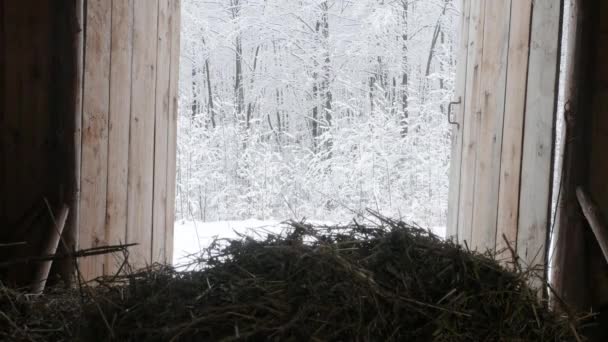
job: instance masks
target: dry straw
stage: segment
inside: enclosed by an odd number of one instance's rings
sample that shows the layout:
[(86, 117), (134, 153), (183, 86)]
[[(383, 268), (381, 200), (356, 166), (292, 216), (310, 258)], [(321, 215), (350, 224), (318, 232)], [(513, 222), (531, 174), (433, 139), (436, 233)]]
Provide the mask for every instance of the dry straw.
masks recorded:
[(262, 241), (243, 236), (240, 240), (218, 241), (198, 257), (195, 271), (179, 272), (170, 267), (158, 265), (146, 270), (97, 280), (95, 285), (84, 290), (57, 290), (42, 297), (31, 298), (4, 288), (0, 290), (0, 340), (47, 341), (296, 341), (566, 341), (581, 339), (576, 334), (577, 321), (553, 314), (538, 297), (537, 292), (526, 285), (532, 272), (505, 269), (490, 255), (471, 252), (449, 241), (444, 241), (425, 230), (376, 215), (379, 224), (368, 225), (354, 224), (338, 227), (320, 227), (294, 222), (290, 231), (282, 235), (269, 235)]

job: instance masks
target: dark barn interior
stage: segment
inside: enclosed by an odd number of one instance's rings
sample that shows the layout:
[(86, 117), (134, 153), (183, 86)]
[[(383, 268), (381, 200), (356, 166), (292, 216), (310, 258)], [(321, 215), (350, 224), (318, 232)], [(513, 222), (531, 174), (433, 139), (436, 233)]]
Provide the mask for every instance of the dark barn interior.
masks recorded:
[(574, 1), (571, 13), (571, 31), (563, 33), (568, 35), (569, 43), (565, 48), (571, 63), (563, 75), (566, 79), (564, 155), (556, 225), (557, 233), (553, 264), (554, 268), (554, 285), (557, 291), (568, 304), (579, 310), (588, 310), (592, 308), (595, 312), (601, 312), (601, 326), (597, 331), (602, 333), (597, 340), (602, 341), (608, 339), (608, 267), (607, 260), (599, 244), (606, 244), (606, 240), (594, 234), (581, 210), (575, 189), (580, 186), (587, 191), (597, 206), (605, 229), (608, 216), (608, 160), (606, 150), (608, 141), (608, 2), (594, 0)]
[[(0, 8), (0, 135), (2, 141), (0, 153), (0, 244), (18, 244), (14, 246), (0, 246), (0, 260), (38, 255), (53, 228), (50, 212), (56, 214), (63, 204), (71, 204), (74, 198), (75, 186), (74, 178), (76, 169), (74, 143), (77, 96), (77, 72), (76, 39), (79, 28), (76, 16), (76, 1), (48, 1), (27, 0), (23, 1), (1, 1)], [(31, 281), (32, 272), (36, 265), (27, 264), (2, 269), (2, 281), (14, 285), (23, 285)], [(68, 246), (74, 246), (74, 227), (69, 225), (63, 236)]]
[[(80, 153), (81, 131), (89, 130), (93, 137), (104, 129), (83, 124), (83, 65), (88, 49), (102, 48), (82, 42), (87, 35), (85, 21), (80, 13), (86, 13), (86, 0), (1, 0), (0, 6), (0, 201), (0, 282), (11, 287), (20, 287), (29, 285), (40, 262), (9, 263), (42, 255), (47, 241), (56, 231), (55, 219), (65, 204), (71, 208), (57, 253), (68, 253), (78, 248), (79, 234), (90, 234), (87, 228), (78, 226), (81, 205), (78, 200), (80, 185), (88, 180), (80, 175), (81, 166)], [(608, 341), (608, 262), (601, 246), (608, 246), (604, 235), (594, 233), (581, 209), (576, 191), (581, 186), (596, 204), (603, 221), (603, 230), (608, 229), (608, 90), (608, 2), (601, 0), (573, 0), (570, 30), (562, 32), (569, 37), (569, 44), (563, 47), (571, 62), (562, 75), (566, 78), (565, 135), (561, 185), (559, 189), (555, 247), (550, 259), (555, 302), (561, 309), (599, 312), (599, 324), (591, 328), (597, 341)], [(73, 279), (74, 261), (68, 258), (53, 263), (49, 283), (69, 282)]]

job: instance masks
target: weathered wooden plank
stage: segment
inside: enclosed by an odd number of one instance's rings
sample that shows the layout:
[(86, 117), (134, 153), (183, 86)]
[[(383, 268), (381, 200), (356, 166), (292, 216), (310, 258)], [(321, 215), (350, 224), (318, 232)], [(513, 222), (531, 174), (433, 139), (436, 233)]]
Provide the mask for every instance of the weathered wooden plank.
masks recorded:
[(497, 240), (496, 247), (497, 251), (505, 250), (507, 247), (503, 235), (512, 247), (516, 247), (519, 201), (519, 190), (523, 135), (523, 128), (526, 96), (530, 27), (530, 18), (532, 11), (532, 0), (512, 0), (512, 8), (511, 27), (508, 57), (507, 89), (505, 106), (503, 143), (501, 156), (499, 197), (497, 219)]
[[(110, 77), (108, 168), (107, 201), (105, 233), (107, 243), (114, 245), (126, 242), (128, 165), (129, 155), (129, 132), (131, 99), (130, 95), (131, 85), (131, 70), (132, 48), (133, 0), (112, 0), (111, 60)], [(114, 274), (120, 266), (120, 260), (117, 260), (115, 255), (105, 255), (106, 274)]]
[(498, 206), (499, 178), (500, 174), (500, 159), (502, 144), (507, 68), (507, 58), (509, 46), (509, 36), (511, 12), (511, 0), (487, 2), (485, 8), (485, 20), (483, 40), (483, 52), (481, 64), (481, 86), (480, 90), (481, 118), (479, 129), (474, 191), (475, 199), (472, 223), (473, 230), (471, 242), (474, 248), (481, 250), (493, 250), (496, 245), (496, 221)]
[(152, 241), (152, 216), (154, 140), (154, 118), (155, 104), (153, 100), (155, 96), (157, 42), (157, 28), (158, 0), (134, 0), (132, 87), (129, 158), (127, 242), (140, 244), (131, 250), (130, 256), (133, 266), (140, 267), (150, 262), (150, 253)]
[(458, 221), (461, 169), (463, 137), (462, 131), (465, 124), (466, 116), (464, 111), (465, 107), (466, 91), (467, 63), (469, 39), (468, 41), (470, 18), (471, 0), (462, 0), (462, 12), (460, 32), (460, 40), (457, 59), (457, 71), (456, 78), (455, 99), (460, 102), (455, 113), (455, 120), (459, 124), (452, 126), (451, 154), (449, 184), (448, 205), (448, 212), (446, 237), (458, 239)]
[(175, 213), (176, 158), (177, 127), (178, 107), (178, 85), (180, 54), (180, 44), (181, 22), (180, 18), (181, 10), (181, 0), (171, 0), (171, 6), (172, 15), (171, 19), (171, 60), (170, 83), (170, 101), (167, 144), (167, 210), (165, 230), (165, 252), (166, 262), (172, 262), (173, 254), (173, 240)]
[(561, 1), (549, 0), (535, 0), (532, 15), (527, 94), (521, 176), (517, 251), (521, 260), (530, 265), (544, 264), (549, 221), (552, 178), (552, 162), (554, 129), (557, 95), (558, 71), (560, 52)]
[(475, 185), (475, 175), (478, 129), (480, 117), (480, 68), (483, 52), (484, 20), (486, 1), (478, 0), (472, 0), (470, 13), (469, 38), (469, 44), (467, 61), (466, 96), (464, 102), (464, 112), (467, 117), (463, 126), (463, 140), (461, 168), (461, 176), (459, 200), (458, 225), (459, 232), (458, 241), (470, 245), (472, 236), (472, 216), (474, 208), (475, 195), (474, 191)]
[[(590, 50), (588, 46), (596, 43), (593, 36), (589, 33), (595, 31), (591, 13), (580, 1), (570, 1), (569, 15), (563, 19), (569, 21), (568, 30), (564, 32), (567, 44), (564, 48), (564, 56), (567, 60), (566, 67), (563, 71), (564, 83), (564, 102), (569, 104), (565, 114), (571, 118), (574, 113), (578, 113), (576, 123), (565, 121), (562, 152), (562, 166), (560, 174), (560, 183), (559, 196), (557, 200), (553, 253), (548, 259), (551, 263), (552, 285), (558, 295), (571, 309), (579, 311), (588, 309), (590, 293), (586, 278), (587, 264), (586, 228), (576, 205), (575, 188), (588, 179), (587, 168), (580, 165), (587, 165), (584, 140), (573, 138), (585, 136), (585, 128), (587, 119), (584, 113), (588, 112), (580, 101), (585, 101), (584, 95), (591, 92), (590, 81), (585, 77)], [(564, 310), (560, 303), (556, 307)]]
[[(109, 102), (110, 52), (111, 30), (111, 2), (103, 0), (96, 0), (87, 2), (86, 16), (87, 26), (85, 41), (84, 86), (83, 97), (81, 163), (81, 181), (79, 243), (79, 248), (89, 248), (104, 244), (105, 240), (105, 226), (107, 179), (108, 126)], [(80, 259), (80, 270), (85, 278), (89, 279), (103, 274), (103, 264), (97, 257)]]
[[(73, 105), (74, 115), (74, 129), (72, 141), (74, 147), (72, 156), (74, 165), (73, 175), (73, 191), (70, 205), (72, 209), (69, 215), (68, 220), (67, 235), (65, 239), (69, 249), (76, 249), (78, 242), (78, 233), (80, 217), (80, 209), (81, 167), (82, 127), (83, 94), (84, 76), (84, 24), (85, 20), (84, 5), (84, 0), (76, 0), (74, 4), (75, 8), (74, 10), (76, 23), (75, 52), (75, 58), (74, 101)], [(62, 272), (65, 279), (71, 279), (74, 273), (72, 260), (63, 262)]]
[[(59, 174), (65, 173), (66, 193), (62, 195), (61, 202), (70, 206), (70, 210), (59, 248), (59, 252), (64, 252), (75, 250), (77, 244), (79, 213), (81, 138), (82, 112), (82, 102), (84, 34), (84, 0), (75, 0), (70, 2), (54, 2), (54, 26), (58, 28), (64, 38), (58, 46), (62, 46), (60, 52), (56, 52), (56, 60), (59, 60), (62, 67), (55, 69), (55, 73), (65, 75), (64, 86), (57, 86), (52, 88), (51, 96), (59, 101), (65, 101), (62, 107), (55, 110), (59, 117), (64, 116), (66, 131), (61, 138), (65, 151), (64, 161), (57, 164)], [(57, 262), (55, 266), (58, 273), (65, 282), (73, 282), (75, 273), (74, 268), (75, 264), (73, 260), (66, 259)], [(54, 80), (63, 78), (59, 76), (52, 76)], [(58, 121), (55, 125), (63, 125)], [(63, 165), (64, 171), (60, 169)]]
[(158, 26), (157, 64), (156, 91), (154, 168), (153, 219), (151, 261), (165, 261), (165, 234), (167, 214), (167, 167), (168, 139), (170, 107), (171, 39), (171, 22), (172, 8), (169, 0), (159, 0)]

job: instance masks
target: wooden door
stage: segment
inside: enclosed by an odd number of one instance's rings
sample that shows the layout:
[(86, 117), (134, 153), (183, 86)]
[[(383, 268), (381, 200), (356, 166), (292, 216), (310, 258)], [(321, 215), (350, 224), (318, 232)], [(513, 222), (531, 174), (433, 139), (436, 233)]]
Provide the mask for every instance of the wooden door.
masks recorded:
[(522, 262), (529, 265), (545, 264), (551, 200), (554, 130), (558, 85), (562, 5), (560, 0), (462, 0), (461, 42), (459, 46), (456, 98), (458, 103), (454, 105), (455, 120), (459, 123), (453, 129), (448, 222), (448, 235), (476, 250), (504, 250), (508, 243), (517, 253)]
[[(180, 45), (180, 0), (88, 0), (83, 15), (85, 22), (83, 45), (84, 53), (82, 84), (81, 152), (78, 236), (78, 248), (83, 249), (100, 246), (133, 243), (139, 244), (130, 249), (129, 262), (134, 268), (157, 262), (171, 262), (172, 254), (173, 219), (175, 176), (177, 104), (177, 81)], [(80, 273), (87, 279), (116, 272), (122, 262), (122, 256), (107, 255), (80, 259)]]

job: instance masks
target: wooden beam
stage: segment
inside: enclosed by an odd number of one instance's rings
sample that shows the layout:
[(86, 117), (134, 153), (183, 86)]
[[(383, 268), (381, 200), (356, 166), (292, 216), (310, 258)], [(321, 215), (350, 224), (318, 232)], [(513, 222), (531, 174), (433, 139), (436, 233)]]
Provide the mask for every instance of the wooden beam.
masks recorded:
[(579, 186), (576, 190), (576, 195), (583, 213), (590, 227), (593, 232), (607, 262), (608, 262), (608, 228), (602, 216), (601, 211), (589, 195), (585, 192), (583, 188)]
[[(51, 232), (42, 252), (42, 256), (48, 256), (53, 255), (56, 253), (67, 219), (69, 211), (69, 207), (64, 206), (56, 220), (54, 218), (53, 222)], [(47, 260), (42, 262), (37, 271), (32, 282), (31, 293), (36, 294), (42, 294), (45, 287), (52, 264), (52, 260)]]

